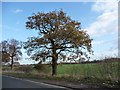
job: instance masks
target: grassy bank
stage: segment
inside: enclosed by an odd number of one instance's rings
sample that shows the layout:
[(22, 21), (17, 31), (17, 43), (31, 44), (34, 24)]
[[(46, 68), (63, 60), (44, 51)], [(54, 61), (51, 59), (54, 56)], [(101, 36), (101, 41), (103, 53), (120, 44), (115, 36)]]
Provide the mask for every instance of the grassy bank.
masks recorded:
[[(119, 66), (120, 68), (119, 63), (119, 61), (114, 61), (110, 62), (104, 61), (105, 62), (96, 63), (80, 64), (64, 64), (58, 65), (58, 75), (54, 77), (51, 76), (51, 66), (49, 65), (44, 65), (40, 66), (40, 68), (36, 70), (37, 69), (32, 66), (20, 66), (14, 67), (14, 70), (12, 71), (9, 70), (9, 67), (5, 67), (3, 67), (3, 74), (7, 75), (18, 76), (16, 77), (26, 78), (43, 79), (50, 80), (54, 80), (61, 81), (59, 80), (63, 81), (62, 80), (73, 82), (82, 83), (99, 84), (106, 85), (114, 87), (119, 86), (120, 82), (119, 84), (120, 79), (119, 78), (120, 73)], [(8, 69), (6, 70), (5, 68), (6, 68)]]

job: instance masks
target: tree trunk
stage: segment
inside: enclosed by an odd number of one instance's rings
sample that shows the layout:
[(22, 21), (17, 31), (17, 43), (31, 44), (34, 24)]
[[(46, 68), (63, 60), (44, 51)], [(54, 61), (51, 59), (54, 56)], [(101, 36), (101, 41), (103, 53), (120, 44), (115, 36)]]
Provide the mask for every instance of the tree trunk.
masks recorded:
[(57, 50), (53, 49), (52, 60), (52, 76), (58, 75), (57, 74), (57, 56), (56, 51)]
[(11, 71), (13, 68), (13, 58), (12, 56), (11, 65)]
[(58, 75), (57, 74), (57, 63), (55, 64), (56, 63), (52, 64), (52, 76)]

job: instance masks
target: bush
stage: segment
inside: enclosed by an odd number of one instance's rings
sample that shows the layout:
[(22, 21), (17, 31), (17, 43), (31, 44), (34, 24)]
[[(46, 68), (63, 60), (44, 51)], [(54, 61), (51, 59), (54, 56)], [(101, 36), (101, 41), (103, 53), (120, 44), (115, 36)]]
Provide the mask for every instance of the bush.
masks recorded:
[(34, 67), (38, 72), (45, 73), (50, 73), (51, 70), (50, 65), (40, 64), (35, 64)]
[(30, 66), (18, 66), (20, 67), (16, 67), (15, 70), (16, 71), (20, 71), (25, 73), (29, 73), (33, 71), (33, 68)]

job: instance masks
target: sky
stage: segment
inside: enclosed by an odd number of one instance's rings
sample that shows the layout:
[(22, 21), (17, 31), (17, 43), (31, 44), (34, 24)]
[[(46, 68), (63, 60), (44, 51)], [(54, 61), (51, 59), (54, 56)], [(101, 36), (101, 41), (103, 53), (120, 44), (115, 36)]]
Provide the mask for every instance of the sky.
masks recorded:
[[(25, 24), (27, 20), (27, 18), (33, 14), (33, 13), (42, 12), (48, 12), (56, 10), (61, 10), (61, 9), (69, 16), (74, 20), (81, 22), (81, 28), (87, 31), (87, 32), (91, 37), (93, 39), (92, 46), (93, 44), (92, 48), (94, 52), (94, 55), (91, 55), (91, 60), (104, 58), (105, 56), (110, 57), (119, 55), (118, 54), (118, 4), (117, 0), (114, 0), (114, 2), (100, 2), (96, 1), (92, 2), (2, 2), (2, 14), (1, 13), (0, 16), (2, 15), (2, 24), (0, 22), (0, 31), (2, 34), (2, 39), (0, 39), (1, 40), (5, 40), (14, 38), (15, 39), (22, 41), (26, 41), (28, 37), (34, 36), (38, 35), (36, 31), (26, 29)], [(22, 60), (19, 62), (22, 64), (35, 63), (34, 61), (26, 60), (24, 59), (28, 56), (25, 54), (25, 50), (22, 50), (24, 54), (23, 53)]]

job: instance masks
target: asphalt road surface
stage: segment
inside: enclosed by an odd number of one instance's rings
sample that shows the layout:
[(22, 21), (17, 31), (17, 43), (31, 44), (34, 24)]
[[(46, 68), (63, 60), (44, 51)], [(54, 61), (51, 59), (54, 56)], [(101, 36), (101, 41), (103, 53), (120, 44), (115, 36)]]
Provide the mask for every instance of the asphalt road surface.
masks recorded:
[(47, 84), (39, 82), (32, 81), (30, 80), (17, 78), (9, 76), (2, 76), (2, 88), (51, 88), (56, 89), (56, 88), (64, 90), (69, 90), (67, 88), (59, 86)]

